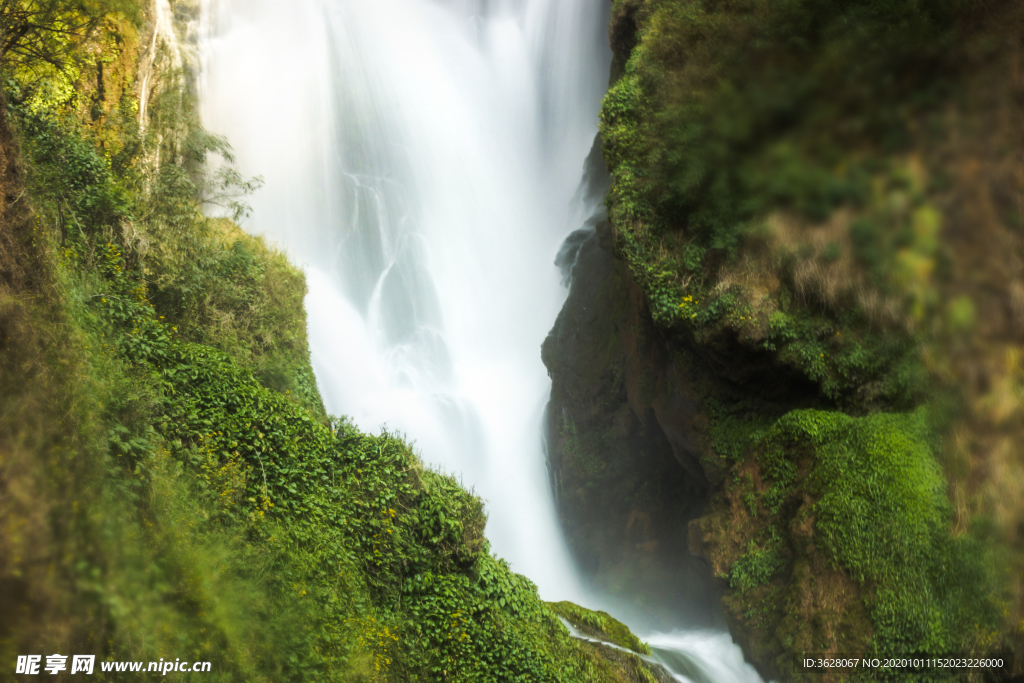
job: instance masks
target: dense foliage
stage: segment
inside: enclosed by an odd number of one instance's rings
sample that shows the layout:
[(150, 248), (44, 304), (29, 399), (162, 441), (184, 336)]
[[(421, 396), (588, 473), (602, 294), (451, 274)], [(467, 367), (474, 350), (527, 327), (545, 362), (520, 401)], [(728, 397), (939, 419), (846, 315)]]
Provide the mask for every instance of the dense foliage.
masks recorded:
[(596, 648), (577, 642), (538, 596), (534, 585), (488, 551), (482, 502), (449, 476), (425, 469), (405, 441), (392, 434), (363, 435), (342, 418), (326, 417), (310, 368), (302, 303), (305, 281), (283, 256), (224, 219), (207, 219), (201, 203), (218, 200), (244, 214), (239, 195), (257, 186), (231, 170), (211, 171), (207, 162), (214, 153), (231, 160), (226, 142), (203, 131), (174, 73), (140, 122), (129, 76), (138, 55), (110, 47), (138, 42), (132, 22), (95, 6), (105, 30), (66, 49), (117, 57), (124, 87), (119, 98), (88, 90), (75, 71), (53, 63), (73, 89), (56, 91), (33, 75), (36, 64), (7, 62), (6, 103), (1, 110), (5, 192), (18, 199), (4, 207), (4, 249), (0, 254), (0, 377), (0, 488), (13, 493), (2, 516), (0, 659), (41, 651), (98, 655), (100, 660), (156, 661), (161, 658), (213, 662), (210, 681), (582, 681), (651, 677), (639, 660), (627, 667), (603, 661)]
[[(997, 560), (991, 547), (969, 534), (950, 536), (951, 509), (945, 494), (945, 483), (933, 452), (937, 440), (924, 408), (907, 415), (878, 414), (860, 419), (825, 411), (793, 411), (768, 428), (752, 433), (750, 446), (757, 451), (758, 487), (751, 476), (734, 484), (744, 502), (763, 523), (730, 569), (731, 586), (756, 599), (763, 623), (785, 624), (782, 651), (814, 650), (818, 628), (791, 628), (800, 616), (786, 609), (786, 603), (797, 601), (807, 590), (778, 579), (803, 573), (802, 582), (815, 554), (821, 552), (831, 567), (843, 570), (854, 581), (873, 587), (864, 602), (873, 627), (867, 647), (876, 654), (955, 652), (983, 652), (998, 644), (999, 607), (991, 568)], [(792, 667), (792, 657), (780, 656), (776, 665), (784, 672)], [(895, 672), (873, 672), (879, 677), (899, 678)], [(936, 680), (955, 679), (959, 674), (933, 675)], [(849, 645), (849, 634), (837, 634), (840, 642)], [(920, 671), (904, 676), (919, 681)]]
[[(877, 652), (995, 651), (1024, 644), (1019, 585), (1021, 508), (994, 502), (995, 479), (1021, 481), (1017, 431), (1022, 395), (1017, 367), (1022, 329), (1015, 306), (1021, 248), (1016, 153), (1022, 139), (1010, 121), (1019, 115), (1017, 51), (1022, 15), (1012, 3), (829, 1), (615, 0), (611, 34), (617, 79), (604, 99), (601, 117), (602, 149), (614, 182), (607, 203), (618, 253), (643, 291), (652, 318), (677, 350), (678, 363), (710, 366), (694, 385), (703, 393), (711, 450), (726, 462), (728, 480), (701, 523), (701, 545), (729, 588), (726, 603), (735, 632), (763, 671), (790, 672), (794, 653), (870, 649)], [(789, 377), (790, 390), (752, 386), (765, 377)], [(983, 384), (972, 372), (989, 367)]]
[[(108, 439), (115, 470), (139, 491), (176, 487), (177, 507), (166, 501), (140, 513), (169, 537), (154, 561), (167, 562), (161, 587), (145, 597), (154, 604), (177, 604), (177, 610), (150, 616), (170, 640), (150, 642), (147, 650), (130, 653), (137, 659), (174, 655), (194, 659), (223, 657), (220, 674), (226, 679), (346, 680), (361, 669), (352, 661), (364, 652), (363, 674), (391, 680), (569, 680), (574, 673), (573, 645), (530, 583), (487, 553), (482, 505), (451, 478), (424, 470), (405, 443), (391, 436), (367, 437), (340, 420), (321, 425), (314, 414), (262, 385), (224, 353), (182, 339), (145, 298), (145, 290), (126, 268), (120, 248), (109, 243), (101, 253), (101, 289), (91, 299), (100, 349), (118, 359), (152, 395), (147, 419), (120, 419), (113, 423)], [(203, 554), (219, 538), (231, 570), (214, 569)], [(180, 504), (192, 496), (199, 514), (187, 515)], [(194, 566), (174, 560), (178, 555), (198, 557)], [(190, 633), (205, 634), (191, 643)]]
[[(925, 392), (914, 335), (939, 325), (952, 332), (970, 327), (972, 312), (943, 306), (940, 283), (954, 268), (939, 238), (943, 217), (935, 198), (949, 185), (952, 168), (926, 169), (916, 148), (944, 140), (959, 122), (948, 106), (963, 75), (1012, 48), (996, 5), (977, 12), (958, 3), (857, 2), (711, 3), (698, 0), (617, 0), (613, 23), (623, 73), (605, 97), (601, 118), (603, 149), (615, 182), (608, 203), (620, 250), (647, 294), (654, 317), (660, 324), (688, 327), (706, 338), (727, 327), (818, 381), (829, 398), (861, 408), (866, 404), (910, 408)], [(814, 239), (800, 233), (815, 225), (826, 225)]]
[[(611, 91), (604, 112), (610, 156), (632, 165), (638, 181), (636, 200), (615, 203), (629, 215), (647, 215), (658, 231), (682, 224), (698, 249), (736, 249), (742, 235), (770, 208), (788, 207), (812, 220), (826, 220), (842, 204), (862, 205), (870, 201), (871, 180), (891, 152), (908, 149), (910, 128), (918, 117), (938, 113), (958, 71), (962, 33), (978, 27), (961, 23), (965, 9), (957, 2), (910, 3), (869, 0), (838, 2), (809, 0), (781, 3), (652, 2), (642, 5), (644, 36), (622, 80)], [(653, 131), (641, 141), (618, 137), (615, 122), (639, 116)]]

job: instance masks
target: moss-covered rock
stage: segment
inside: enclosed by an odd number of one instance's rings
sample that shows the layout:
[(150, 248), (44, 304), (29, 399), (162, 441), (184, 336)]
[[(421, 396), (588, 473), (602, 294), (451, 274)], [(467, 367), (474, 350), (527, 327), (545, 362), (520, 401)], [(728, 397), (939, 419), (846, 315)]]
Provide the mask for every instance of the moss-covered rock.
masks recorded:
[[(609, 248), (625, 267), (613, 294), (592, 300), (570, 294), (564, 318), (577, 326), (555, 331), (565, 348), (592, 352), (597, 363), (550, 363), (559, 415), (574, 418), (571, 438), (553, 436), (553, 461), (564, 481), (594, 482), (587, 495), (615, 509), (632, 462), (639, 473), (658, 446), (637, 455), (619, 444), (602, 448), (616, 404), (644, 405), (626, 383), (627, 402), (602, 375), (616, 353), (622, 368), (646, 368), (656, 396), (686, 395), (695, 456), (678, 464), (699, 463), (714, 494), (706, 515), (690, 523), (691, 548), (710, 560), (726, 591), (726, 615), (744, 649), (765, 673), (791, 672), (793, 652), (867, 648), (933, 652), (952, 647), (988, 652), (1024, 648), (1024, 571), (1021, 498), (1023, 425), (1020, 300), (1022, 236), (1009, 198), (1021, 195), (1020, 130), (1006, 123), (1020, 117), (1017, 32), (1024, 16), (1016, 6), (1000, 2), (969, 10), (953, 2), (721, 3), (698, 0), (616, 0), (612, 14), (613, 79), (601, 115), (602, 150), (614, 183), (608, 195)], [(684, 486), (650, 507), (651, 520), (668, 520), (699, 499)], [(788, 440), (779, 458), (778, 434), (812, 415), (831, 426), (825, 443), (808, 433)], [(656, 351), (623, 340), (637, 310)], [(922, 501), (923, 525), (910, 533), (910, 499)], [(563, 510), (585, 507), (582, 496), (563, 490)], [(896, 575), (917, 591), (912, 599), (891, 586)], [(864, 567), (862, 553), (900, 565)], [(642, 293), (637, 304), (621, 305), (633, 285)], [(671, 420), (658, 413), (657, 426), (668, 436)], [(929, 429), (922, 428), (921, 405), (929, 405)], [(578, 446), (590, 454), (574, 472)], [(841, 499), (849, 503), (841, 515), (831, 506)]]
[(643, 655), (651, 655), (650, 648), (633, 634), (626, 625), (620, 622), (604, 611), (593, 611), (567, 601), (554, 603), (548, 603), (549, 607), (559, 616), (565, 619), (584, 635), (606, 641)]
[(584, 644), (598, 654), (603, 662), (599, 680), (645, 683), (669, 683), (676, 679), (663, 666), (649, 659), (651, 652), (649, 646), (637, 638), (627, 626), (603, 611), (593, 611), (567, 601), (547, 604), (551, 610), (587, 639)]
[(994, 560), (993, 552), (969, 536), (950, 536), (951, 513), (943, 479), (931, 447), (936, 441), (923, 409), (908, 415), (879, 414), (855, 419), (832, 411), (793, 411), (767, 429), (750, 435), (749, 449), (703, 518), (693, 523), (693, 549), (706, 554), (717, 573), (730, 587), (725, 603), (734, 631), (761, 669), (789, 680), (798, 680), (797, 657), (813, 653), (908, 653), (987, 650), (998, 642), (998, 609), (988, 568)]

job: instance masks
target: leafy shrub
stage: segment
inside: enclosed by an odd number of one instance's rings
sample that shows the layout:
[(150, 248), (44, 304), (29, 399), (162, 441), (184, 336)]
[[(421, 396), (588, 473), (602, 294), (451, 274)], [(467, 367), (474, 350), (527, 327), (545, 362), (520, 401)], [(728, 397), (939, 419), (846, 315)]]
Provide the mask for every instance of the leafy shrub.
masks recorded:
[(748, 590), (768, 583), (776, 572), (784, 567), (786, 563), (780, 552), (778, 536), (773, 536), (767, 547), (757, 547), (752, 539), (749, 543), (747, 552), (732, 565), (729, 577), (729, 584), (732, 589)]

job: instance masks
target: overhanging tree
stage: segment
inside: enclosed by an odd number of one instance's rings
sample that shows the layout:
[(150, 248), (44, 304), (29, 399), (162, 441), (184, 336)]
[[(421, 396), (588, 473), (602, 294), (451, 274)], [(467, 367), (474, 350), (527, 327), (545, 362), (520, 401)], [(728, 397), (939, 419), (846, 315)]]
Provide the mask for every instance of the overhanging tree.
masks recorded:
[(137, 15), (139, 4), (130, 0), (0, 0), (0, 63), (6, 68), (18, 63), (29, 65), (39, 62), (46, 62), (58, 69), (64, 70), (68, 58), (78, 46), (89, 39), (108, 16), (118, 13), (129, 15)]

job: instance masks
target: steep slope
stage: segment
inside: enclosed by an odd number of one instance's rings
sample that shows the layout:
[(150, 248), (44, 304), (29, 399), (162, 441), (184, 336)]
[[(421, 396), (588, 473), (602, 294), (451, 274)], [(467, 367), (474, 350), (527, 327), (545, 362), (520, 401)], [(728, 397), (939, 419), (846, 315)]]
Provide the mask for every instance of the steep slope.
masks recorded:
[(426, 470), (408, 444), (391, 434), (366, 435), (324, 412), (308, 361), (303, 275), (262, 241), (245, 235), (229, 220), (204, 218), (200, 205), (213, 196), (236, 198), (253, 183), (210, 169), (211, 156), (231, 157), (227, 143), (202, 131), (180, 75), (166, 69), (149, 72), (146, 112), (140, 123), (136, 87), (141, 25), (114, 11), (99, 16), (94, 33), (65, 47), (76, 70), (60, 70), (67, 87), (54, 87), (53, 73), (41, 79), (31, 63), (5, 63), (8, 102), (0, 104), (0, 515), (0, 660), (11, 667), (19, 654), (96, 654), (96, 679), (119, 680), (125, 675), (101, 671), (104, 662), (210, 661), (207, 679), (222, 681), (652, 681), (664, 675), (637, 657), (573, 638), (529, 582), (488, 551), (483, 503), (449, 476)]

